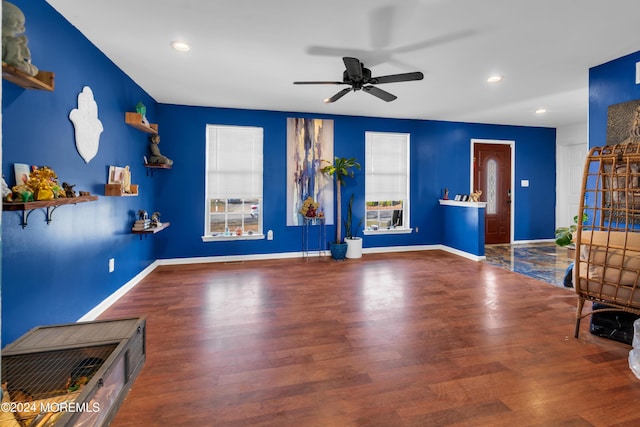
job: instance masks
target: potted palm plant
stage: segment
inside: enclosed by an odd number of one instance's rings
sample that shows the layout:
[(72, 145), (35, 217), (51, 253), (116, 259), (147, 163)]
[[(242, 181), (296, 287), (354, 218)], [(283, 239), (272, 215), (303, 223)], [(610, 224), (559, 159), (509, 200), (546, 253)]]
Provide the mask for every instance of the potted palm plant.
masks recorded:
[(361, 218), (358, 224), (354, 229), (353, 224), (353, 217), (352, 212), (353, 208), (354, 194), (352, 194), (349, 201), (348, 205), (346, 218), (344, 222), (345, 228), (345, 242), (347, 245), (346, 258), (353, 259), (362, 257), (362, 238), (357, 235), (360, 228), (363, 222), (363, 218)]
[(354, 157), (350, 158), (340, 157), (336, 156), (333, 163), (322, 168), (321, 172), (333, 177), (334, 178), (336, 193), (336, 219), (335, 223), (336, 227), (336, 237), (334, 242), (330, 242), (329, 245), (332, 257), (337, 260), (341, 260), (345, 258), (347, 248), (347, 244), (343, 242), (341, 231), (341, 186), (345, 185), (345, 178), (354, 176), (354, 169), (360, 169), (361, 167)]

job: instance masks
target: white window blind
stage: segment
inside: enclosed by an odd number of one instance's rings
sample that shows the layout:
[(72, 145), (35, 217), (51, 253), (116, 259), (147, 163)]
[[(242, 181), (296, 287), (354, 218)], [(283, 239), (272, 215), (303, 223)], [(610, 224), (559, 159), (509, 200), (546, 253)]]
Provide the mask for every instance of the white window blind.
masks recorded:
[(365, 201), (371, 201), (402, 200), (408, 203), (409, 185), (409, 134), (391, 133), (366, 132), (365, 137), (366, 152), (365, 157)]
[(263, 191), (263, 129), (255, 127), (218, 126), (208, 125), (207, 130), (208, 153), (207, 158), (207, 195), (209, 199), (220, 198), (261, 198)]

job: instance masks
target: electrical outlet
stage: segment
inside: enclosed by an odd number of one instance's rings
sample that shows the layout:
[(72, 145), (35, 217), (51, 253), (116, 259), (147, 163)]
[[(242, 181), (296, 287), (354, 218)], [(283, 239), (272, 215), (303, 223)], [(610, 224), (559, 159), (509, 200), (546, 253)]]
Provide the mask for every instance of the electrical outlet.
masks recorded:
[(110, 258), (108, 263), (109, 273), (113, 272), (115, 269), (115, 262), (114, 258)]
[(416, 227), (416, 233), (420, 232), (419, 231), (419, 227)]
[(267, 234), (267, 240), (273, 240), (273, 231), (271, 230), (269, 230)]

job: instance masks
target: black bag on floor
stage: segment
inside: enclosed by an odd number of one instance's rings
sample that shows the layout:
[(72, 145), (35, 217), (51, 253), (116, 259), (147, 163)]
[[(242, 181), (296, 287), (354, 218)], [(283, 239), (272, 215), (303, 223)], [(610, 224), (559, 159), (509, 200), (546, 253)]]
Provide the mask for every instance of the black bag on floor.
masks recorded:
[[(633, 324), (640, 316), (630, 313), (619, 311), (606, 311), (608, 312), (595, 313), (591, 315), (590, 332), (595, 335), (621, 342), (631, 345), (633, 340), (634, 331)], [(593, 303), (593, 310), (608, 308), (606, 305), (599, 303)]]

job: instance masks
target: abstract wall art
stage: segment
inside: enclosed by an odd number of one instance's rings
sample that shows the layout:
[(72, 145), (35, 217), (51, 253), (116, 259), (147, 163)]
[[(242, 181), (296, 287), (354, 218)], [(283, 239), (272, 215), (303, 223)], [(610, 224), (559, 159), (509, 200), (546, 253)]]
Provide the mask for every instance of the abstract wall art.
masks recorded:
[(332, 161), (334, 149), (333, 137), (334, 131), (333, 120), (301, 118), (287, 118), (287, 226), (303, 225), (303, 216), (298, 212), (303, 202), (307, 197), (311, 197), (317, 202), (325, 217), (326, 224), (333, 224), (333, 212), (334, 208), (333, 195), (333, 181), (319, 170), (328, 163), (324, 161)]

